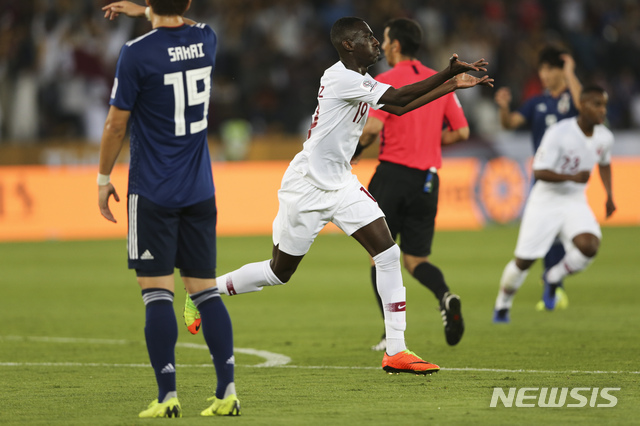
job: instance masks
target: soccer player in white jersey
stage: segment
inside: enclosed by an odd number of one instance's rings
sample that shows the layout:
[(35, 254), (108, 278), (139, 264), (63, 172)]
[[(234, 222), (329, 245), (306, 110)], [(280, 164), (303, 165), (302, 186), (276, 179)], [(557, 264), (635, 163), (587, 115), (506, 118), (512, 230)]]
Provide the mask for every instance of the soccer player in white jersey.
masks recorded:
[(543, 277), (546, 287), (553, 288), (567, 276), (583, 270), (592, 262), (598, 250), (602, 234), (598, 223), (587, 201), (585, 190), (591, 171), (597, 162), (599, 173), (607, 195), (606, 206), (606, 218), (612, 215), (616, 208), (613, 199), (610, 161), (613, 133), (604, 125), (608, 96), (602, 88), (595, 86), (584, 87), (580, 99), (581, 108), (579, 116), (562, 120), (548, 129), (534, 158), (533, 166), (535, 182), (524, 210), (515, 251), (515, 258), (508, 263), (503, 272), (495, 305), (494, 322), (508, 323), (515, 294), (524, 281), (532, 264), (545, 255), (553, 243), (555, 236), (559, 234), (565, 247), (566, 254), (560, 262), (546, 271)]
[(400, 267), (400, 251), (391, 236), (382, 212), (375, 201), (351, 172), (350, 161), (354, 153), (370, 107), (379, 108), (398, 114), (412, 110), (456, 89), (470, 87), (481, 84), (492, 86), (492, 80), (485, 76), (478, 78), (463, 73), (467, 71), (485, 71), (486, 62), (482, 59), (470, 64), (458, 60), (456, 55), (452, 56), (449, 68), (425, 80), (397, 89), (374, 80), (367, 72), (368, 67), (377, 62), (380, 55), (379, 43), (366, 23), (361, 18), (348, 17), (337, 20), (331, 31), (331, 40), (341, 60), (327, 69), (321, 79), (318, 94), (318, 104), (303, 150), (295, 156), (284, 175), (279, 193), (279, 210), (273, 224), (273, 244), (272, 259), (246, 265), (237, 270), (218, 277), (218, 287), (222, 293), (231, 295), (262, 290), (263, 286), (281, 285), (289, 280), (321, 229), (330, 221), (359, 242), (375, 261), (378, 279), (378, 290), (383, 301), (388, 348), (383, 360), (383, 368), (389, 372), (409, 372), (425, 374), (440, 370), (438, 366), (425, 361), (406, 349), (404, 338), (406, 302)]

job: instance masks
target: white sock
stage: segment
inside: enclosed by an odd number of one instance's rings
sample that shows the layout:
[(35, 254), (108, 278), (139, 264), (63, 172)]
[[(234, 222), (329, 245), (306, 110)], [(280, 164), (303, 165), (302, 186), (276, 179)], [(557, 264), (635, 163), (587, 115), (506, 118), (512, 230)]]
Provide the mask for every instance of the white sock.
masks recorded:
[(270, 259), (265, 261), (248, 264), (243, 266), (239, 269), (217, 277), (217, 286), (221, 294), (231, 295), (258, 291), (262, 290), (263, 286), (279, 285), (283, 284), (273, 272), (270, 266)]
[(566, 253), (564, 258), (550, 269), (547, 273), (547, 280), (551, 283), (557, 283), (563, 280), (568, 275), (576, 273), (585, 269), (593, 262), (594, 258), (585, 256), (577, 247), (571, 247)]
[(230, 382), (225, 390), (225, 392), (223, 398), (224, 399), (231, 395), (236, 395), (235, 383), (234, 382)]
[(381, 253), (373, 257), (376, 269), (376, 281), (377, 289), (382, 301), (384, 314), (385, 330), (387, 342), (387, 347), (386, 351), (388, 355), (392, 356), (406, 349), (404, 334), (406, 327), (406, 295), (402, 280), (400, 260), (400, 250), (398, 246), (394, 244), (393, 246)]
[(498, 310), (511, 308), (516, 293), (526, 279), (529, 270), (520, 270), (516, 265), (515, 260), (511, 260), (505, 267), (501, 279), (499, 292), (495, 304), (495, 309)]

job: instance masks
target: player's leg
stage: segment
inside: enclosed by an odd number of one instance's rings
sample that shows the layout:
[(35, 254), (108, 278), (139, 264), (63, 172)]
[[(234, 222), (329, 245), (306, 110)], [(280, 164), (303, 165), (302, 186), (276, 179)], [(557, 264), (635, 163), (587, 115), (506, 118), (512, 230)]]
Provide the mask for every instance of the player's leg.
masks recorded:
[(546, 272), (545, 279), (550, 285), (558, 284), (568, 275), (574, 274), (587, 268), (593, 260), (597, 253), (602, 235), (600, 227), (586, 200), (579, 202), (575, 202), (568, 204), (564, 211), (564, 219), (562, 227), (561, 236), (566, 240), (572, 241), (567, 246), (567, 252), (561, 261)]
[[(372, 178), (368, 188), (370, 194), (375, 198), (385, 215), (387, 224), (393, 240), (395, 241), (403, 219), (402, 213), (407, 191), (407, 184), (402, 180), (407, 178), (402, 173), (406, 168), (392, 163), (384, 162), (380, 162)], [(384, 313), (383, 304), (377, 289), (376, 270), (375, 262), (370, 258), (370, 276), (372, 287), (379, 309), (384, 322)], [(386, 351), (386, 333), (383, 331), (381, 340), (377, 344), (372, 346), (371, 349), (377, 351)]]
[(272, 258), (264, 261), (245, 265), (239, 269), (217, 277), (218, 287), (221, 293), (231, 295), (259, 291), (265, 286), (281, 285), (288, 282), (317, 235), (328, 221), (320, 203), (325, 197), (323, 191), (305, 181), (303, 176), (289, 168), (283, 177), (281, 189), (278, 191), (279, 209), (273, 224), (273, 241)]
[(499, 290), (494, 307), (494, 322), (509, 322), (509, 312), (512, 306), (515, 295), (526, 279), (529, 269), (536, 259), (542, 258), (552, 244), (562, 225), (562, 216), (551, 206), (541, 204), (533, 191), (527, 202), (521, 223), (515, 251), (515, 259), (511, 260), (505, 267), (501, 277)]
[(438, 366), (425, 361), (406, 349), (404, 334), (406, 327), (406, 295), (402, 280), (400, 261), (400, 249), (394, 242), (380, 209), (374, 199), (362, 186), (354, 175), (351, 183), (340, 191), (340, 203), (332, 218), (333, 222), (348, 235), (352, 236), (365, 248), (376, 264), (376, 276), (377, 288), (384, 307), (385, 329), (387, 340), (387, 350), (383, 359), (383, 369), (389, 372), (412, 372), (425, 374), (440, 370)]
[(236, 395), (234, 376), (234, 361), (232, 323), (227, 310), (220, 296), (215, 279), (217, 251), (216, 240), (216, 225), (217, 211), (214, 197), (200, 203), (181, 209), (181, 216), (176, 264), (180, 269), (181, 275), (189, 296), (200, 313), (202, 324), (202, 332), (216, 370), (217, 382), (214, 399), (219, 405), (223, 401), (228, 402), (214, 411), (209, 408), (202, 415), (240, 415), (240, 405)]
[(556, 238), (553, 244), (547, 253), (544, 258), (544, 270), (542, 278), (543, 282), (543, 293), (541, 299), (535, 308), (539, 310), (550, 309), (554, 309), (555, 307), (566, 308), (568, 305), (568, 298), (563, 288), (563, 283), (562, 281), (552, 284), (545, 279), (547, 271), (560, 262), (565, 255), (564, 246), (560, 238)]
[(406, 327), (406, 293), (402, 281), (400, 262), (400, 249), (392, 239), (384, 218), (380, 217), (369, 224), (357, 230), (352, 235), (367, 251), (372, 257), (376, 265), (376, 278), (378, 291), (384, 307), (385, 329), (387, 344), (386, 352), (383, 358), (383, 369), (388, 372), (411, 372), (423, 374), (431, 373), (439, 370), (438, 366), (423, 360), (411, 351), (407, 350), (404, 335)]
[(176, 210), (163, 208), (136, 194), (130, 194), (128, 201), (128, 217), (129, 229), (128, 236), (129, 268), (136, 270), (137, 280), (140, 286), (145, 307), (145, 337), (151, 365), (154, 370), (158, 387), (158, 397), (146, 410), (140, 413), (140, 417), (181, 417), (181, 409), (177, 397), (175, 371), (175, 346), (178, 334), (177, 324), (173, 307), (174, 287), (174, 279), (173, 275), (176, 249), (178, 222)]
[(546, 273), (546, 278), (550, 283), (555, 284), (562, 281), (566, 276), (574, 274), (587, 268), (593, 261), (598, 251), (600, 243), (599, 237), (590, 233), (582, 233), (575, 236), (572, 240), (573, 245), (569, 248), (561, 261)]

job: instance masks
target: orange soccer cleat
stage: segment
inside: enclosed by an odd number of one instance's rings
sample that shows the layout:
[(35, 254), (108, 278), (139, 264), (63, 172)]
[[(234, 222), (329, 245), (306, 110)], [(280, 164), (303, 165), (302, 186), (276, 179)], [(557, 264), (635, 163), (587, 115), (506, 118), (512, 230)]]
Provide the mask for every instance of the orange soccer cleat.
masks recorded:
[(382, 368), (389, 373), (409, 373), (422, 374), (424, 375), (433, 373), (440, 370), (440, 366), (425, 361), (408, 349), (391, 356), (385, 353), (382, 363)]

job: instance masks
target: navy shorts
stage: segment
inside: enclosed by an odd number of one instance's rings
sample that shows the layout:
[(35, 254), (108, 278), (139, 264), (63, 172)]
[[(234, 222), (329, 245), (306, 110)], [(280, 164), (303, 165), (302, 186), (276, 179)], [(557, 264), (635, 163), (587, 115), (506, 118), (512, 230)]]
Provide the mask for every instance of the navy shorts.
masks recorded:
[(215, 278), (216, 260), (216, 233), (217, 209), (214, 197), (190, 206), (178, 208), (169, 208), (157, 205), (146, 198), (137, 194), (128, 194), (128, 268), (135, 269), (138, 276), (162, 276), (174, 274), (174, 268), (179, 268), (182, 276), (197, 278)]
[(437, 173), (431, 173), (431, 185), (429, 193), (424, 191), (425, 181), (429, 172), (411, 168), (397, 164), (383, 161), (378, 166), (369, 186), (369, 191), (375, 198), (386, 217), (386, 221), (394, 240), (400, 235), (400, 241), (399, 245), (403, 253), (419, 257), (425, 257), (430, 255), (433, 240), (438, 201), (439, 185), (439, 179)]

